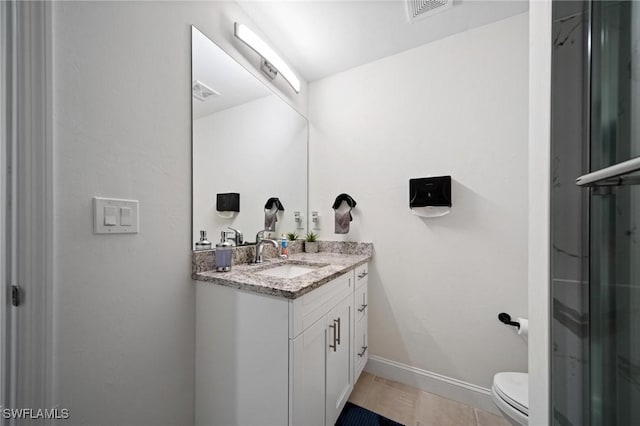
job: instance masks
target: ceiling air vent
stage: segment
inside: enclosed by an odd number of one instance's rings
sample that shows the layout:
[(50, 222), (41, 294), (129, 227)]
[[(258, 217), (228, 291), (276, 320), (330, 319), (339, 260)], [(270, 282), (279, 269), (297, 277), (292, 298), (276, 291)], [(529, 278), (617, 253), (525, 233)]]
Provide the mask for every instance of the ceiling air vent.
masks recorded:
[(197, 80), (193, 82), (192, 89), (193, 96), (199, 100), (204, 102), (212, 98), (220, 95), (220, 93), (213, 89), (209, 87), (200, 81)]
[(453, 4), (453, 0), (406, 0), (408, 18), (409, 22), (413, 22), (451, 8)]

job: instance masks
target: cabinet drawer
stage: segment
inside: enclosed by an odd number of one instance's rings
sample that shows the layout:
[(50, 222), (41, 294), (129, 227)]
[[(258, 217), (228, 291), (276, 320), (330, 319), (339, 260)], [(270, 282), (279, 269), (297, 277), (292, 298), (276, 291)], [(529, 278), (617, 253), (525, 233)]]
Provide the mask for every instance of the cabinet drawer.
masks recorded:
[(368, 281), (368, 263), (364, 263), (366, 264), (360, 266), (355, 269), (355, 287), (357, 288), (367, 283)]
[(353, 273), (349, 272), (332, 281), (290, 302), (290, 332), (289, 337), (294, 338), (321, 318), (338, 303), (353, 291)]
[(356, 288), (354, 297), (355, 319), (356, 324), (367, 314), (368, 310), (368, 286), (366, 283)]
[(368, 359), (368, 316), (365, 314), (361, 321), (357, 322), (355, 326), (355, 336), (354, 343), (355, 341), (354, 370), (354, 383), (356, 382), (365, 366)]

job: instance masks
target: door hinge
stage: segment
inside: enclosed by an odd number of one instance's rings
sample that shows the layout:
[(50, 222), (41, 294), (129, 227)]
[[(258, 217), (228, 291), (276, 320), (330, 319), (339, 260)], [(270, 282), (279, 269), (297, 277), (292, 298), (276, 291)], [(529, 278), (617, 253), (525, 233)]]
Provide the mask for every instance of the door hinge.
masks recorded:
[(13, 285), (12, 286), (12, 305), (17, 307), (21, 305), (22, 303), (22, 292), (19, 286)]

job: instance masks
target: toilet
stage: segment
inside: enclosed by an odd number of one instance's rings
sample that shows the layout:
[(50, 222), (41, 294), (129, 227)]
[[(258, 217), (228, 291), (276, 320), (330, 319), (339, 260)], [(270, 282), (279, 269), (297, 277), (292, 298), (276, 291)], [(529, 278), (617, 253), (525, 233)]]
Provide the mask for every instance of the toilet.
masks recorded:
[(505, 418), (514, 426), (524, 425), (528, 425), (528, 373), (502, 372), (495, 375), (491, 392), (493, 401)]

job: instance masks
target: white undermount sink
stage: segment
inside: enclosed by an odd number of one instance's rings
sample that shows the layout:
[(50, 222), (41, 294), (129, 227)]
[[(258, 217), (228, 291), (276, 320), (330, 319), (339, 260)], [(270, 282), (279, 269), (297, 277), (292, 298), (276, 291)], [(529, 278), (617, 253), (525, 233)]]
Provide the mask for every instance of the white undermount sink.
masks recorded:
[(281, 266), (271, 268), (255, 273), (261, 275), (279, 278), (293, 278), (312, 272), (318, 268), (311, 266), (305, 266), (293, 264), (286, 264)]

